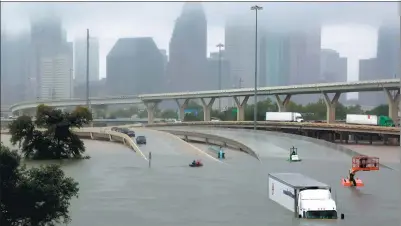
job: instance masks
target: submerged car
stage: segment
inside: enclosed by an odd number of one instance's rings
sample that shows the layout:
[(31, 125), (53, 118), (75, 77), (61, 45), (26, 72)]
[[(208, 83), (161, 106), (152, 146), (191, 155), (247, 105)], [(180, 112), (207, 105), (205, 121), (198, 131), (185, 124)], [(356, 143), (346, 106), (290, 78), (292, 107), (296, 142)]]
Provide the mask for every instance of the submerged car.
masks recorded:
[(146, 144), (146, 137), (144, 136), (138, 136), (136, 139), (136, 143), (139, 144)]
[(135, 137), (135, 132), (130, 130), (126, 131), (128, 132), (123, 132), (126, 134), (131, 137)]

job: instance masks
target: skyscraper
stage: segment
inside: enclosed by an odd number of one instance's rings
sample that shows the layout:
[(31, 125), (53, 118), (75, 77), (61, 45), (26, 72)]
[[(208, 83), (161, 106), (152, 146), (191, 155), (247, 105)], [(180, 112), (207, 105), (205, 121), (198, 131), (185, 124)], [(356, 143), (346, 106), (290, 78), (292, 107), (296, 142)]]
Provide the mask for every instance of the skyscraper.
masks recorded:
[[(86, 68), (87, 58), (87, 42), (86, 38), (75, 38), (74, 66), (74, 70), (75, 80), (76, 85), (86, 84), (86, 74), (87, 66)], [(99, 43), (97, 38), (91, 37), (89, 40), (89, 81), (99, 81)]]
[(39, 98), (47, 99), (64, 98), (62, 99), (70, 98), (72, 88), (70, 82), (70, 70), (72, 67), (72, 48), (71, 43), (67, 43), (66, 38), (66, 33), (63, 29), (61, 20), (58, 16), (50, 15), (42, 18), (36, 18), (31, 21), (31, 34), (32, 56), (32, 63), (30, 80), (35, 82), (36, 87), (35, 91), (37, 92), (35, 96)]
[(396, 26), (389, 26), (383, 25), (385, 26), (381, 26), (378, 32), (377, 58), (377, 64), (379, 72), (381, 73), (377, 75), (376, 79), (385, 79), (397, 77), (400, 77), (399, 72), (399, 67), (401, 59), (400, 56), (400, 33), (399, 26), (395, 27)]
[[(322, 49), (321, 51), (320, 70), (320, 74), (319, 78), (317, 82), (322, 83), (347, 82), (347, 58), (341, 57), (339, 53), (333, 50), (329, 49)], [(339, 99), (340, 103), (345, 103), (346, 99), (346, 93), (342, 94)]]
[[(290, 61), (289, 65), (290, 73), (289, 83), (294, 85), (299, 84), (309, 84), (318, 82), (320, 74), (320, 63), (321, 41), (321, 30), (319, 26), (318, 26), (300, 31), (298, 30), (290, 32)], [(298, 95), (291, 99), (294, 101), (301, 104), (305, 104), (318, 101), (317, 100), (322, 97), (319, 95)]]
[(289, 64), (290, 62), (290, 42), (289, 37), (286, 33), (278, 32), (272, 32), (264, 31), (261, 36), (260, 47), (259, 79), (259, 86), (281, 86), (289, 84), (290, 72)]
[[(373, 58), (369, 59), (359, 60), (359, 80), (363, 81), (368, 80), (373, 80), (377, 79), (377, 78), (380, 73), (378, 69), (378, 63), (377, 58)], [(373, 108), (381, 104), (385, 104), (385, 96), (383, 92), (360, 92), (358, 96), (358, 103), (364, 107), (367, 108)]]
[(190, 91), (201, 90), (208, 86), (208, 81), (202, 78), (205, 75), (207, 66), (207, 23), (205, 14), (201, 3), (197, 2), (185, 2), (181, 14), (177, 20), (176, 20), (169, 46), (169, 61), (167, 66), (168, 86), (171, 91)]
[[(359, 80), (370, 80), (400, 78), (399, 69), (401, 60), (400, 55), (400, 33), (399, 29), (395, 26), (384, 25), (379, 28), (378, 34), (377, 57), (375, 58), (364, 60), (360, 60), (359, 67)], [(382, 104), (387, 104), (386, 95), (382, 92), (361, 92), (359, 95), (359, 102), (363, 105), (367, 107), (375, 107)]]
[(41, 99), (67, 99), (72, 97), (72, 89), (70, 73), (70, 68), (71, 66), (70, 57), (67, 51), (65, 54), (61, 54), (56, 56), (48, 57), (42, 57), (40, 60), (40, 67), (39, 71), (41, 75), (41, 85), (40, 89)]
[(29, 39), (29, 34), (15, 35), (9, 35), (2, 33), (1, 36), (1, 84), (1, 105), (11, 105), (18, 102), (29, 100), (32, 93), (30, 93), (29, 81), (30, 71), (30, 55), (31, 51)]
[(255, 49), (254, 45), (255, 41), (255, 29), (251, 22), (247, 20), (243, 20), (239, 18), (231, 18), (226, 22), (225, 29), (225, 58), (230, 64), (230, 69), (229, 73), (230, 77), (230, 82), (232, 86), (237, 84), (241, 79), (242, 83), (242, 87), (248, 88), (254, 86), (255, 60)]
[(109, 95), (115, 96), (120, 95), (133, 95), (155, 93), (159, 93), (162, 87), (162, 83), (164, 66), (163, 56), (151, 37), (144, 37), (142, 38), (123, 38), (119, 39), (107, 55), (106, 62), (106, 84)]

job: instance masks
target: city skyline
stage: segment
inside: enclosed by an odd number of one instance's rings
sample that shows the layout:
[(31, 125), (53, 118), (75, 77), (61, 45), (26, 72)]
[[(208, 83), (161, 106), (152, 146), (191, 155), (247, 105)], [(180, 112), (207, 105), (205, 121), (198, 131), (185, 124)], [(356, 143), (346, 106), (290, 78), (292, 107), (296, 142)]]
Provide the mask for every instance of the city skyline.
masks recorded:
[[(111, 19), (102, 23), (101, 30), (98, 24), (99, 12), (104, 12), (106, 3), (97, 4), (93, 3), (80, 4), (74, 3), (69, 4), (55, 3), (43, 3), (41, 10), (35, 10), (42, 13), (49, 9), (51, 4), (54, 10), (64, 17), (64, 22), (69, 42), (77, 36), (84, 36), (87, 27), (93, 36), (99, 37), (100, 71), (100, 78), (104, 78), (106, 74), (105, 70), (106, 56), (118, 38), (129, 37), (153, 37), (158, 47), (165, 50), (169, 53), (168, 44), (174, 25), (174, 21), (177, 17), (183, 3), (159, 3), (166, 9), (162, 17), (156, 16), (149, 20), (135, 8), (132, 8), (133, 4), (124, 3), (114, 4), (115, 8), (122, 9), (121, 15), (113, 18), (108, 17), (116, 12), (112, 10), (103, 17)], [(343, 56), (348, 56), (350, 62), (348, 70), (350, 80), (356, 80), (359, 59), (371, 58), (375, 53), (375, 42), (377, 38), (376, 31), (379, 24), (397, 14), (396, 10), (389, 4), (371, 3), (349, 3), (347, 9), (343, 9), (344, 3), (332, 3), (330, 11), (324, 7), (325, 3), (307, 4), (286, 4), (280, 3), (274, 4), (261, 2), (260, 4), (270, 4), (281, 10), (286, 7), (299, 18), (302, 10), (320, 9), (319, 13), (311, 13), (327, 22), (322, 28), (322, 47), (336, 50)], [(204, 3), (208, 24), (208, 53), (216, 50), (215, 44), (224, 42), (224, 20), (228, 15), (240, 12), (250, 15), (249, 4), (231, 3)], [(2, 3), (2, 26), (6, 31), (23, 29), (27, 15), (21, 14), (34, 11), (28, 7), (28, 3), (21, 4), (11, 3)], [(92, 10), (96, 9), (96, 13), (89, 13), (84, 23), (77, 23), (77, 16), (72, 17), (64, 8), (81, 11), (90, 6)], [(145, 19), (150, 26), (145, 29), (120, 29), (129, 25), (142, 26), (137, 22)], [(123, 20), (119, 19), (128, 9), (133, 9), (136, 14), (132, 14), (136, 19)], [(155, 10), (154, 3), (140, 4), (143, 9), (150, 7)], [(342, 19), (336, 22), (331, 18), (337, 18), (335, 12), (341, 12)], [(17, 18), (13, 20), (13, 30), (8, 25), (7, 18)], [(112, 24), (114, 20), (119, 20), (118, 25)], [(360, 11), (367, 11), (361, 14)]]
[[(153, 76), (161, 79), (155, 91), (159, 92), (190, 91), (216, 89), (214, 83), (219, 82), (211, 75), (218, 76), (219, 67), (207, 57), (217, 51), (216, 42), (213, 49), (207, 48), (212, 44), (208, 40), (208, 35), (215, 22), (210, 23), (203, 3), (188, 2), (181, 6), (181, 12), (177, 14), (169, 41), (169, 46), (165, 49), (156, 43), (156, 38), (148, 35), (144, 37), (119, 37), (118, 41), (129, 40), (134, 41), (124, 47), (117, 41), (107, 54), (106, 65), (101, 64), (99, 39), (90, 31), (91, 53), (90, 79), (94, 86), (101, 88), (104, 83), (108, 95), (126, 95), (150, 92), (151, 86), (139, 76), (150, 70), (145, 62), (136, 66), (123, 64), (116, 66), (118, 61), (122, 60), (131, 61), (139, 59), (138, 55), (146, 56), (150, 51), (155, 53), (148, 55), (149, 59), (160, 59), (160, 70), (152, 72)], [(294, 84), (306, 84), (326, 80), (328, 74), (339, 76), (335, 81), (354, 80), (352, 77), (358, 76), (360, 70), (358, 64), (364, 57), (368, 59), (376, 56), (376, 48), (370, 50), (370, 56), (367, 55), (366, 46), (359, 48), (359, 52), (354, 52), (359, 58), (346, 58), (343, 65), (348, 69), (334, 72), (334, 70), (323, 72), (320, 64), (323, 49), (336, 51), (336, 57), (331, 57), (326, 69), (336, 64), (337, 59), (347, 57), (346, 51), (340, 52), (341, 48), (324, 48), (325, 28), (323, 22), (318, 20), (304, 25), (298, 22), (299, 27), (294, 27), (293, 18), (279, 26), (274, 22), (263, 23), (267, 20), (266, 14), (261, 14), (259, 26), (258, 67), (258, 86), (272, 86)], [(72, 42), (68, 42), (69, 30), (65, 27), (66, 22), (54, 12), (30, 18), (31, 33), (25, 33), (30, 37), (33, 49), (32, 62), (34, 69), (27, 80), (34, 78), (34, 82), (28, 82), (37, 92), (30, 96), (45, 99), (73, 97), (76, 90), (81, 95), (86, 76), (86, 40), (82, 34), (76, 35), (74, 39), (74, 57), (72, 51)], [(224, 82), (228, 88), (239, 83), (243, 87), (252, 87), (254, 70), (254, 19), (248, 15), (239, 13), (229, 16), (224, 25), (224, 42), (219, 42), (224, 45), (223, 51), (229, 67), (225, 67)], [(382, 43), (393, 42), (392, 37), (382, 36), (374, 41), (381, 46), (389, 51), (392, 47), (388, 44), (383, 47)], [(136, 40), (151, 39), (155, 46), (138, 49)], [(114, 69), (107, 68), (107, 74), (102, 76), (101, 68), (112, 64)], [(307, 103), (312, 99), (300, 97), (295, 100), (303, 104)], [(378, 57), (383, 62), (381, 68), (385, 69), (385, 62), (397, 59)], [(392, 34), (394, 29), (392, 23), (388, 23), (387, 33)], [(339, 45), (345, 40), (342, 34), (336, 40)], [(129, 84), (135, 84), (140, 80), (144, 84), (130, 88)], [(76, 74), (73, 86), (71, 74)], [(127, 68), (127, 72), (122, 71), (118, 68)], [(340, 25), (336, 25), (338, 29), (344, 29)], [(102, 83), (99, 78), (107, 78)], [(11, 37), (3, 32), (2, 36)], [(121, 51), (115, 51), (116, 45)], [(122, 82), (134, 78), (131, 82)], [(128, 54), (127, 49), (134, 52)], [(352, 68), (356, 69), (356, 73), (352, 72)], [(353, 36), (355, 42), (359, 40)], [(382, 25), (379, 31), (384, 30)]]

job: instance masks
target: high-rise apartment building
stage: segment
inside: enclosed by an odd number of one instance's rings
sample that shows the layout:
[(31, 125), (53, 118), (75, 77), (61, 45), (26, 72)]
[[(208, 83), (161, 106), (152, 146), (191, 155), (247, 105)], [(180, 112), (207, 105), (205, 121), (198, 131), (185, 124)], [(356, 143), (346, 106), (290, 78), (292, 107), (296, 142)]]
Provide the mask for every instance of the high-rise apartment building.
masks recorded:
[(176, 20), (169, 46), (169, 61), (167, 67), (167, 87), (169, 87), (169, 91), (188, 91), (203, 90), (208, 86), (208, 82), (204, 78), (207, 68), (207, 23), (202, 4), (198, 2), (185, 2), (181, 14), (177, 20)]
[[(74, 44), (75, 44), (74, 49), (74, 69), (75, 81), (76, 85), (86, 84), (87, 76), (87, 42), (86, 38), (76, 38)], [(89, 81), (91, 82), (99, 80), (99, 43), (97, 38), (91, 37), (89, 40)]]
[(106, 61), (106, 84), (109, 95), (115, 96), (120, 95), (134, 95), (154, 93), (160, 93), (163, 85), (162, 83), (164, 68), (164, 64), (163, 57), (152, 38), (146, 37), (142, 38), (123, 38), (119, 39), (108, 54)]

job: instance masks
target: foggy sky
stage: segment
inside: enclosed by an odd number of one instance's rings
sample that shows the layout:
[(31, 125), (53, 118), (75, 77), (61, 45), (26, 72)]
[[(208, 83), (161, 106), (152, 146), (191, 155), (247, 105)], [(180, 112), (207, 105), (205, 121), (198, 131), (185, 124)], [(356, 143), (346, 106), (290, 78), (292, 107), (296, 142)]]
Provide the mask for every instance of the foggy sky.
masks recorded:
[[(396, 2), (360, 2), (328, 3), (324, 2), (316, 3), (299, 2), (295, 3), (283, 2), (261, 2), (257, 3), (245, 2), (230, 3), (226, 2), (204, 2), (204, 6), (208, 23), (208, 52), (216, 50), (215, 45), (220, 42), (224, 42), (224, 26), (226, 22), (235, 16), (241, 20), (253, 22), (254, 12), (250, 10), (250, 6), (256, 4), (265, 7), (260, 13), (259, 22), (262, 26), (267, 24), (274, 29), (280, 29), (305, 28), (313, 24), (320, 23), (324, 25), (322, 43), (323, 47), (335, 49), (356, 63), (358, 58), (368, 58), (375, 54), (375, 28), (385, 21), (398, 26), (399, 21)], [(51, 13), (62, 16), (64, 28), (68, 30), (68, 38), (71, 42), (77, 36), (84, 36), (88, 27), (92, 35), (100, 38), (100, 71), (101, 77), (105, 77), (105, 57), (118, 38), (147, 36), (153, 37), (159, 48), (168, 50), (168, 45), (175, 21), (179, 15), (182, 7), (183, 2), (125, 2), (121, 3), (101, 2), (40, 3), (18, 2), (1, 2), (1, 30), (14, 33), (24, 31), (29, 31), (29, 18), (34, 18)], [(355, 74), (356, 65), (354, 64), (349, 74)]]

